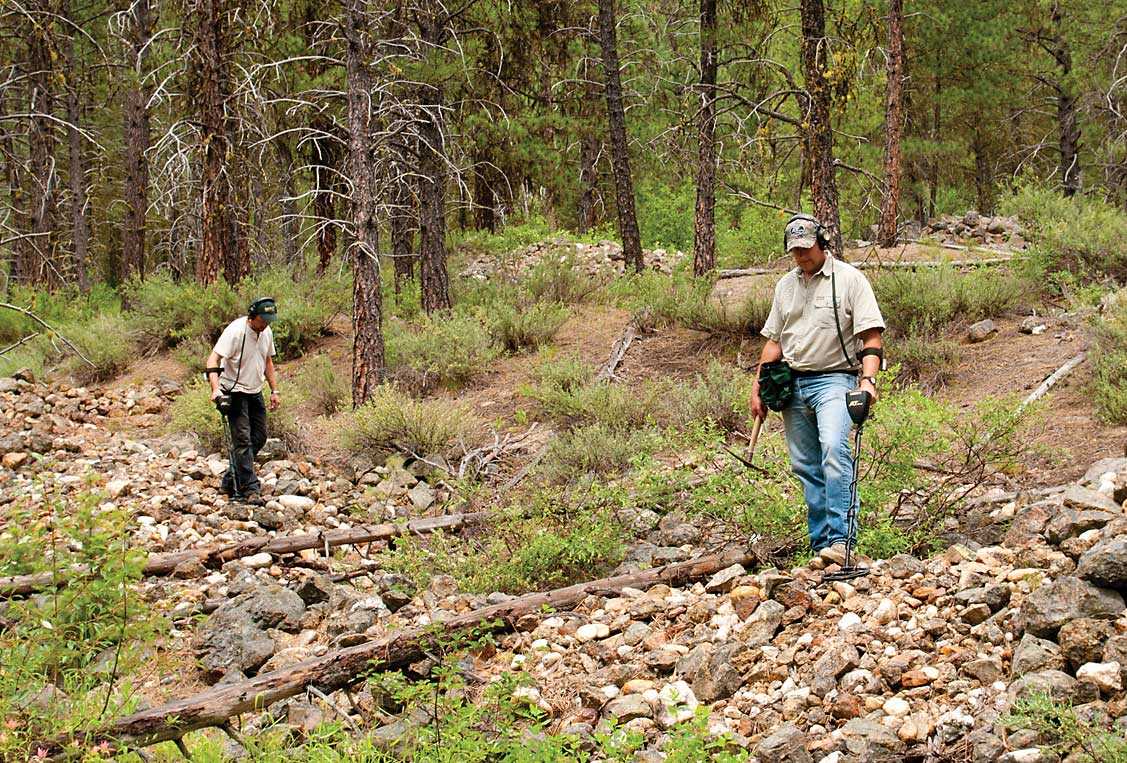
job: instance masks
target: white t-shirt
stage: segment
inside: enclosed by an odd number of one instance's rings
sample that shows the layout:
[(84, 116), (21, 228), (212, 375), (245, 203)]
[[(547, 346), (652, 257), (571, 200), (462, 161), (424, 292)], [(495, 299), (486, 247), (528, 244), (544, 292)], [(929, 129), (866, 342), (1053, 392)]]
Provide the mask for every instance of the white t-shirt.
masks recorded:
[(220, 385), (223, 390), (255, 394), (261, 391), (264, 383), (266, 358), (275, 354), (275, 350), (271, 330), (268, 325), (260, 334), (249, 326), (247, 316), (232, 321), (224, 330), (212, 350), (221, 357), (222, 372), (220, 378)]

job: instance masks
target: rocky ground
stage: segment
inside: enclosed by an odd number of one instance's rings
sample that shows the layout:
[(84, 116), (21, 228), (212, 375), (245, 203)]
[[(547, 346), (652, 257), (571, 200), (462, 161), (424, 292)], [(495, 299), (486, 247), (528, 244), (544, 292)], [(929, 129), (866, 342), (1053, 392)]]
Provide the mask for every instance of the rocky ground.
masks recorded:
[[(593, 276), (624, 272), (625, 262), (622, 246), (614, 241), (601, 241), (594, 244), (574, 242), (561, 238), (533, 244), (513, 251), (502, 259), (493, 254), (484, 254), (470, 260), (460, 273), (460, 277), (484, 280), (506, 273), (524, 273), (545, 262), (559, 263), (567, 261), (589, 275)], [(668, 274), (686, 256), (682, 251), (643, 250), (643, 258), (647, 268)]]
[[(1039, 690), (1076, 705), (1081, 717), (1110, 719), (1127, 734), (1127, 617), (1123, 596), (1127, 589), (1127, 458), (1095, 464), (1080, 482), (1037, 493), (979, 497), (964, 515), (973, 538), (928, 561), (902, 556), (876, 562), (869, 577), (831, 584), (812, 569), (748, 571), (736, 566), (688, 588), (632, 590), (615, 597), (590, 596), (575, 610), (523, 621), (521, 630), (501, 637), (496, 652), (478, 655), (472, 671), (486, 679), (514, 669), (526, 670), (536, 683), (521, 696), (551, 712), (563, 730), (586, 738), (611, 719), (644, 733), (657, 748), (663, 733), (705, 704), (713, 727), (763, 762), (894, 760), (1051, 761), (1056, 754), (1030, 751), (1049, 741), (1029, 732), (1008, 733), (999, 721), (1015, 699)], [(274, 458), (259, 466), (272, 500), (258, 509), (226, 501), (214, 488), (224, 464), (217, 454), (199, 453), (180, 438), (161, 437), (156, 424), (178, 385), (169, 382), (106, 393), (19, 378), (0, 380), (3, 428), (0, 444), (2, 502), (44, 500), (44, 484), (63, 496), (85, 489), (93, 473), (109, 501), (130, 511), (136, 543), (151, 552), (175, 551), (268, 533), (297, 534), (395, 516), (416, 516), (437, 511), (449, 490), (435, 470), (422, 463), (360, 464), (332, 471), (299, 458)], [(198, 656), (199, 675), (175, 686), (153, 680), (147, 690), (155, 703), (166, 693), (268, 671), (403, 628), (436, 622), (505, 597), (460, 594), (451, 578), (437, 575), (423, 591), (404, 575), (385, 573), (354, 553), (349, 562), (366, 573), (337, 583), (321, 553), (309, 550), (290, 560), (259, 553), (210, 570), (197, 563), (180, 567), (173, 578), (148, 578), (141, 589), (178, 623), (164, 649)], [(630, 517), (641, 538), (624, 569), (694, 557), (711, 541), (702, 528), (647, 512)], [(295, 698), (281, 708), (295, 727), (308, 728), (326, 716), (326, 706)], [(411, 719), (398, 719), (379, 732), (390, 740), (401, 735)], [(198, 626), (189, 618), (203, 609), (215, 611)]]

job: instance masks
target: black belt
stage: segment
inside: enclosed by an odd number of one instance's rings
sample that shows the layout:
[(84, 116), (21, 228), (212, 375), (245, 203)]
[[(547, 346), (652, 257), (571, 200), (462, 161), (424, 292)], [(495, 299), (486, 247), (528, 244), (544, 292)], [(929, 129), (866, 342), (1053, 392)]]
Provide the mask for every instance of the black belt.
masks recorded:
[(792, 373), (796, 377), (802, 378), (817, 377), (835, 374), (843, 374), (852, 376), (856, 376), (859, 371), (853, 370), (817, 371), (810, 371), (796, 370), (792, 369)]

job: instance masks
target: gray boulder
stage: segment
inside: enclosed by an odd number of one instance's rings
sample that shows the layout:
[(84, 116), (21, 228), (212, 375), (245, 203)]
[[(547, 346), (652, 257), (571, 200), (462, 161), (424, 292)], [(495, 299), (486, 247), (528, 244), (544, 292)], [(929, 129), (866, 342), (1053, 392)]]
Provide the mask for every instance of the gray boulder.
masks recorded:
[(1058, 642), (1062, 652), (1073, 671), (1085, 664), (1101, 662), (1106, 643), (1117, 633), (1115, 626), (1110, 621), (1087, 618), (1083, 618), (1064, 624), (1058, 634)]
[(1073, 484), (1066, 489), (1063, 496), (1064, 507), (1084, 511), (1092, 510), (1107, 511), (1115, 513), (1122, 513), (1120, 505), (1115, 502), (1113, 498), (1095, 490), (1090, 489), (1078, 484)]
[(1117, 517), (1122, 516), (1107, 511), (1097, 510), (1064, 510), (1047, 524), (1045, 530), (1045, 537), (1051, 543), (1058, 545), (1071, 538), (1076, 537), (1089, 530), (1102, 528)]
[(1047, 670), (1063, 670), (1066, 663), (1062, 651), (1058, 645), (1051, 641), (1034, 636), (1030, 633), (1026, 633), (1015, 649), (1012, 661), (1012, 676), (1016, 678), (1031, 673), (1035, 673)]
[(702, 644), (684, 656), (677, 665), (676, 673), (689, 682), (694, 693), (700, 702), (709, 703), (732, 696), (743, 684), (743, 678), (736, 665), (746, 661), (750, 650), (744, 642), (734, 641), (715, 648), (710, 644)]
[(900, 761), (904, 745), (892, 730), (876, 721), (865, 718), (857, 718), (846, 723), (842, 730), (842, 736), (849, 754), (859, 761)]
[(812, 763), (812, 758), (806, 746), (806, 735), (794, 725), (788, 723), (781, 726), (770, 735), (761, 741), (757, 749), (757, 756), (761, 763)]
[(786, 609), (784, 605), (774, 600), (768, 600), (761, 603), (745, 622), (745, 628), (742, 635), (743, 641), (748, 647), (755, 648), (769, 643), (774, 637), (782, 622), (783, 615)]
[(1076, 574), (1081, 578), (1097, 585), (1122, 591), (1127, 591), (1127, 537), (1120, 536), (1099, 542), (1080, 557)]
[(1053, 638), (1065, 623), (1084, 617), (1107, 619), (1115, 617), (1125, 609), (1124, 598), (1114, 591), (1097, 587), (1077, 577), (1062, 577), (1047, 585), (1039, 588), (1026, 598), (1020, 610), (1020, 619), (1026, 631), (1041, 638)]

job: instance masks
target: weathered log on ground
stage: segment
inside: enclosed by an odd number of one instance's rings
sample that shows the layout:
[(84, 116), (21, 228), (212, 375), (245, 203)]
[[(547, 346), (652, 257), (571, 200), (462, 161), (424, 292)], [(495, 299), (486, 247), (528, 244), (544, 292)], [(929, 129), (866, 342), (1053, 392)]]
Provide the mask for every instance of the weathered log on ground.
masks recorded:
[[(277, 555), (297, 553), (309, 549), (323, 549), (390, 540), (402, 535), (423, 535), (439, 531), (457, 530), (485, 519), (486, 513), (469, 513), (426, 518), (407, 522), (355, 526), (351, 528), (299, 535), (274, 537), (263, 536), (250, 538), (238, 543), (204, 547), (178, 552), (150, 555), (141, 571), (144, 576), (163, 576), (171, 574), (181, 564), (198, 559), (205, 567), (217, 568), (234, 559), (265, 552)], [(0, 597), (24, 596), (53, 585), (64, 585), (67, 578), (53, 572), (0, 578)], [(71, 569), (72, 576), (83, 574), (84, 569)]]
[(607, 360), (596, 376), (596, 381), (605, 382), (615, 378), (615, 372), (633, 341), (637, 335), (635, 326), (632, 321), (626, 327), (623, 332), (613, 345), (612, 350)]
[(359, 682), (367, 672), (400, 669), (440, 651), (451, 635), (475, 628), (493, 633), (511, 630), (522, 616), (538, 614), (548, 608), (555, 612), (571, 610), (589, 595), (618, 595), (626, 588), (644, 589), (660, 583), (677, 586), (709, 576), (735, 563), (746, 564), (759, 560), (754, 551), (744, 550), (709, 556), (631, 574), (620, 575), (558, 589), (521, 596), (502, 603), (468, 612), (428, 627), (405, 630), (389, 637), (349, 647), (241, 682), (213, 688), (198, 694), (122, 718), (97, 729), (81, 730), (30, 746), (32, 753), (44, 748), (53, 759), (60, 760), (75, 741), (85, 749), (104, 740), (119, 748), (138, 748), (181, 738), (188, 732), (222, 725), (227, 719), (249, 711), (261, 711), (273, 703), (299, 694), (309, 685), (327, 694)]
[(1068, 375), (1087, 358), (1087, 352), (1081, 352), (1069, 360), (1046, 379), (1042, 383), (1039, 387), (1024, 400), (1019, 407), (1023, 408), (1043, 397), (1051, 388)]

